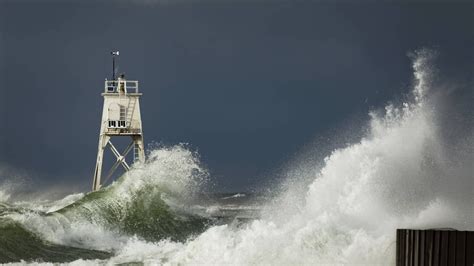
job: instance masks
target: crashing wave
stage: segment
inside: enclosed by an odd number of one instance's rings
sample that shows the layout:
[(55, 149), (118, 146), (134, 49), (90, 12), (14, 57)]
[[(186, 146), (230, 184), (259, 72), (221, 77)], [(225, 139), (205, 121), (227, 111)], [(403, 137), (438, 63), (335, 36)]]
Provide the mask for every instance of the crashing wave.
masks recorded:
[[(156, 149), (150, 153), (148, 161), (142, 165), (137, 165), (118, 180), (109, 186), (96, 192), (92, 192), (86, 195), (79, 194), (71, 195), (53, 204), (47, 212), (30, 209), (5, 208), (0, 211), (0, 235), (9, 237), (5, 240), (28, 244), (31, 239), (33, 246), (25, 245), (31, 248), (39, 241), (43, 241), (44, 245), (38, 245), (38, 249), (32, 249), (30, 253), (35, 254), (42, 246), (55, 244), (64, 247), (110, 251), (116, 250), (131, 237), (135, 236), (143, 240), (155, 241), (166, 238), (175, 241), (182, 241), (191, 235), (201, 232), (211, 220), (195, 213), (188, 212), (186, 208), (180, 208), (174, 201), (186, 206), (207, 181), (208, 173), (200, 167), (198, 157), (183, 145), (173, 147)], [(19, 254), (12, 254), (0, 252), (0, 258), (7, 256), (14, 258), (22, 253), (24, 249), (18, 249)], [(20, 234), (11, 234), (12, 231), (22, 232)]]
[[(472, 149), (466, 152), (468, 158), (451, 155), (463, 152), (462, 147), (448, 154), (447, 147), (440, 135), (437, 117), (437, 102), (432, 91), (437, 89), (433, 64), (437, 54), (427, 48), (413, 53), (414, 84), (410, 99), (400, 105), (388, 104), (383, 113), (371, 112), (367, 133), (356, 143), (335, 150), (325, 158), (322, 166), (316, 169), (317, 161), (304, 166), (303, 171), (289, 171), (300, 175), (294, 180), (306, 180), (286, 184), (285, 193), (273, 199), (258, 218), (250, 219), (244, 223), (213, 224), (207, 217), (221, 211), (222, 206), (215, 205), (193, 209), (195, 197), (207, 182), (208, 173), (199, 166), (198, 156), (181, 145), (153, 150), (146, 164), (138, 165), (109, 187), (86, 195), (75, 195), (57, 202), (46, 208), (28, 208), (5, 204), (0, 205), (0, 247), (24, 240), (38, 245), (40, 249), (57, 248), (69, 254), (80, 254), (65, 261), (79, 258), (75, 264), (98, 263), (120, 264), (125, 263), (164, 264), (235, 264), (242, 265), (265, 264), (369, 264), (386, 265), (395, 263), (395, 229), (402, 227), (420, 228), (451, 227), (474, 230), (472, 186), (465, 186), (472, 183)], [(472, 133), (467, 140), (460, 139), (459, 143), (473, 144)], [(89, 249), (94, 256), (81, 255), (84, 248)], [(10, 252), (0, 249), (0, 261)], [(222, 200), (235, 199), (244, 195), (236, 194)], [(14, 250), (12, 256), (20, 256)], [(35, 248), (25, 244), (24, 248)]]
[[(318, 173), (314, 176), (302, 176), (301, 179), (312, 178), (312, 183), (301, 191), (297, 185), (294, 192), (290, 186), (287, 190), (291, 196), (282, 195), (278, 204), (271, 205), (265, 216), (240, 227), (229, 225), (213, 226), (198, 236), (183, 243), (166, 240), (155, 243), (132, 239), (111, 259), (111, 263), (142, 262), (164, 264), (234, 264), (239, 265), (272, 264), (296, 265), (307, 264), (369, 264), (386, 265), (395, 263), (395, 228), (408, 226), (414, 228), (453, 227), (460, 229), (474, 229), (474, 218), (471, 210), (474, 200), (467, 190), (460, 187), (470, 181), (469, 171), (462, 170), (469, 163), (457, 162), (454, 167), (445, 154), (435, 117), (435, 103), (430, 90), (435, 89), (433, 63), (436, 53), (425, 48), (414, 53), (413, 60), (415, 82), (411, 99), (400, 106), (388, 105), (383, 115), (372, 112), (368, 133), (358, 142), (341, 149), (337, 149), (324, 159), (324, 165), (316, 171), (301, 171), (305, 173)], [(445, 185), (457, 180), (455, 186), (460, 190), (450, 189)]]

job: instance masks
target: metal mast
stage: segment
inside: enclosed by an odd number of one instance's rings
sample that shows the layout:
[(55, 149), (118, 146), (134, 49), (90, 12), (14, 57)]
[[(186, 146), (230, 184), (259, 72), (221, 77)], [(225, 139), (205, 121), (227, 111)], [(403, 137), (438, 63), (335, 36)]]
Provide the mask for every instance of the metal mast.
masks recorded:
[(119, 56), (119, 51), (113, 51), (111, 52), (112, 58), (112, 80), (115, 80), (116, 71), (115, 64), (115, 56)]
[[(119, 166), (122, 166), (125, 171), (129, 171), (130, 167), (126, 160), (127, 154), (133, 150), (133, 162), (139, 161), (144, 163), (145, 159), (143, 135), (139, 99), (142, 94), (138, 90), (138, 81), (128, 80), (122, 75), (115, 80), (115, 57), (119, 55), (118, 51), (112, 52), (113, 66), (112, 80), (105, 80), (104, 92), (101, 94), (104, 98), (103, 108), (99, 139), (98, 150), (92, 188), (93, 192), (99, 190), (112, 176)], [(116, 161), (102, 181), (102, 169), (104, 150), (108, 147), (116, 157)], [(112, 143), (111, 138), (126, 137), (131, 138), (131, 142), (121, 154)]]

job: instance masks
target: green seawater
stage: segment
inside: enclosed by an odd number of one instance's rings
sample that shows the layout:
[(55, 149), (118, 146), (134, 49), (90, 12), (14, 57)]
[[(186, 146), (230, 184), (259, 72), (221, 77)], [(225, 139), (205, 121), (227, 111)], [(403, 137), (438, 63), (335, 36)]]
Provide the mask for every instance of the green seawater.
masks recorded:
[(106, 259), (113, 255), (114, 250), (95, 250), (88, 247), (87, 239), (82, 239), (67, 245), (54, 243), (45, 239), (42, 230), (45, 230), (43, 225), (35, 227), (30, 225), (40, 222), (47, 226), (55, 225), (50, 231), (59, 230), (71, 230), (72, 224), (76, 222), (87, 223), (125, 237), (134, 237), (149, 241), (158, 241), (164, 239), (169, 239), (175, 241), (183, 241), (194, 234), (198, 234), (213, 222), (210, 219), (180, 211), (176, 211), (169, 207), (162, 198), (163, 193), (158, 186), (144, 186), (130, 193), (124, 194), (120, 190), (119, 183), (96, 192), (89, 193), (79, 200), (59, 210), (48, 213), (39, 211), (25, 207), (19, 207), (12, 204), (0, 203), (0, 263), (17, 262), (50, 262), (54, 263), (69, 262), (79, 259)]
[(109, 252), (79, 248), (55, 244), (54, 244), (43, 239), (36, 234), (26, 229), (20, 224), (11, 220), (3, 218), (0, 218), (0, 263), (17, 262), (23, 261), (26, 262), (68, 262), (80, 259), (104, 259), (109, 258), (112, 254)]

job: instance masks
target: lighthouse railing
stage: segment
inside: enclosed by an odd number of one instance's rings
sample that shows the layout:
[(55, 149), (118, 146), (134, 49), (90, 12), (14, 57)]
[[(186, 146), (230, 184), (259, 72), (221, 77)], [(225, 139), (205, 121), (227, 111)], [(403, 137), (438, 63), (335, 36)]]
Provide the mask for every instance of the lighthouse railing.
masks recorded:
[(137, 93), (139, 92), (138, 85), (138, 81), (128, 80), (119, 81), (115, 80), (105, 80), (104, 92), (107, 93), (117, 93), (119, 92), (118, 87), (119, 89), (119, 85), (124, 85), (124, 89), (125, 88), (127, 93)]

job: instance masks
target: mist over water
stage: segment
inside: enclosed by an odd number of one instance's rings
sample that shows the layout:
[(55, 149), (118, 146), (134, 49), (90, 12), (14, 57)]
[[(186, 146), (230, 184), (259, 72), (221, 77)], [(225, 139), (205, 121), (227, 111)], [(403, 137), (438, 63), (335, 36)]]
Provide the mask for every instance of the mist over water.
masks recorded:
[[(157, 243), (147, 243), (137, 240), (130, 241), (111, 261), (116, 262), (139, 261), (165, 263), (268, 264), (360, 263), (365, 264), (395, 264), (395, 234), (397, 228), (452, 228), (474, 230), (472, 167), (470, 161), (472, 157), (472, 144), (455, 151), (445, 145), (440, 135), (436, 105), (443, 99), (436, 98), (436, 70), (433, 65), (437, 55), (433, 50), (424, 49), (413, 53), (414, 83), (412, 93), (401, 105), (388, 104), (382, 112), (370, 112), (370, 128), (360, 141), (334, 151), (325, 158), (321, 168), (313, 169), (318, 163), (304, 165), (310, 169), (300, 169), (301, 177), (291, 178), (292, 182), (285, 183), (284, 193), (273, 203), (269, 203), (262, 218), (237, 228), (230, 225), (215, 226), (183, 244), (165, 240)], [(452, 153), (469, 155), (459, 161), (453, 161)], [(309, 186), (301, 186), (298, 181), (305, 182), (308, 178), (312, 180)], [(472, 143), (472, 139), (458, 139), (459, 143)]]
[[(461, 230), (474, 230), (473, 138), (472, 125), (453, 125), (454, 121), (439, 112), (444, 102), (442, 91), (446, 85), (441, 86), (437, 79), (436, 52), (428, 49), (422, 49), (411, 54), (414, 80), (411, 94), (400, 104), (388, 104), (384, 109), (371, 111), (367, 131), (361, 139), (344, 147), (333, 150), (322, 162), (306, 161), (288, 169), (288, 180), (274, 191), (283, 191), (269, 200), (263, 207), (259, 218), (243, 224), (230, 223), (226, 224), (213, 223), (207, 212), (197, 207), (197, 196), (209, 182), (207, 171), (201, 167), (197, 156), (181, 145), (153, 150), (146, 165), (138, 165), (113, 185), (97, 193), (72, 195), (40, 209), (46, 213), (31, 211), (12, 211), (0, 218), (13, 220), (28, 230), (55, 244), (106, 251), (111, 253), (107, 259), (97, 256), (95, 260), (80, 257), (75, 263), (125, 263), (136, 262), (166, 264), (311, 264), (334, 263), (395, 265), (395, 236), (397, 228), (453, 228)], [(0, 190), (0, 202), (8, 199), (7, 191)], [(443, 134), (448, 126), (457, 130), (452, 134)], [(227, 198), (245, 197), (239, 194)]]

